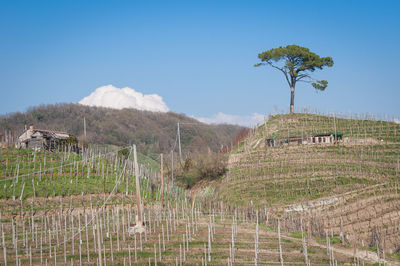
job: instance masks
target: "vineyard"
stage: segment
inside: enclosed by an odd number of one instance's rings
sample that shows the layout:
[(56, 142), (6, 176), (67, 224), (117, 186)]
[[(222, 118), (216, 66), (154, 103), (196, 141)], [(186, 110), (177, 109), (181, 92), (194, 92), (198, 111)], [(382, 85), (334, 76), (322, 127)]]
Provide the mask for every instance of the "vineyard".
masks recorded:
[[(367, 117), (341, 118), (307, 114), (296, 114), (294, 115), (275, 115), (266, 123), (250, 133), (231, 154), (229, 160), (229, 173), (224, 179), (213, 184), (215, 197), (234, 206), (241, 206), (245, 208), (265, 208), (277, 217), (291, 220), (299, 219), (306, 225), (307, 233), (316, 239), (329, 236), (337, 238), (340, 245), (352, 249), (355, 255), (359, 249), (375, 251), (378, 257), (384, 259), (392, 258), (399, 263), (400, 237), (400, 125), (392, 122), (377, 120)], [(293, 144), (288, 142), (276, 147), (266, 147), (265, 140), (269, 138), (287, 138), (297, 136), (326, 133), (327, 132), (337, 132), (343, 134), (343, 139), (334, 143), (321, 143)], [(298, 228), (300, 222), (294, 223)]]
[[(139, 154), (137, 158), (130, 147), (125, 148), (126, 153), (93, 147), (77, 154), (65, 149), (52, 153), (10, 148), (2, 150), (0, 169), (0, 206), (1, 264), (8, 265), (260, 265), (362, 265), (379, 264), (400, 265), (400, 191), (399, 166), (400, 146), (399, 125), (391, 122), (357, 118), (348, 119), (305, 114), (272, 116), (265, 124), (243, 136), (229, 155), (228, 172), (222, 179), (202, 183), (190, 191), (177, 187), (167, 157), (162, 168), (162, 155), (156, 161)], [(311, 134), (337, 131), (343, 134), (343, 140), (335, 144), (312, 144), (265, 147), (265, 140), (269, 138)], [(136, 223), (138, 215), (135, 180), (139, 176), (143, 220), (145, 228), (144, 233), (132, 233), (131, 229)]]

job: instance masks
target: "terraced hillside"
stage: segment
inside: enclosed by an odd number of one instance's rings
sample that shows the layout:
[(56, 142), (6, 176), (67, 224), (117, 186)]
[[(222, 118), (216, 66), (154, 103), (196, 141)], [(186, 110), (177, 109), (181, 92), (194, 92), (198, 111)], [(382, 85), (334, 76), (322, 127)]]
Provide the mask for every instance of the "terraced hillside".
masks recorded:
[[(343, 119), (307, 114), (275, 115), (266, 123), (247, 136), (229, 156), (229, 173), (225, 178), (214, 184), (219, 199), (234, 206), (269, 209), (276, 217), (301, 217), (311, 224), (309, 229), (313, 235), (321, 237), (328, 233), (338, 236), (343, 244), (354, 247), (366, 247), (377, 250), (382, 254), (399, 254), (400, 248), (400, 125), (391, 122), (355, 119)], [(344, 138), (336, 143), (316, 143), (300, 144), (289, 141), (292, 136), (307, 136), (324, 133), (342, 133)], [(267, 138), (281, 139), (283, 144), (272, 147), (265, 145)]]
[(235, 208), (219, 201), (203, 201), (199, 198), (189, 197), (189, 193), (173, 185), (169, 176), (165, 176), (166, 180), (162, 194), (159, 179), (159, 173), (148, 170), (144, 165), (140, 166), (140, 185), (144, 209), (145, 233), (129, 235), (129, 228), (135, 224), (137, 210), (133, 178), (135, 170), (131, 160), (125, 160), (115, 154), (97, 150), (90, 150), (78, 155), (64, 151), (49, 153), (10, 149), (2, 151), (0, 169), (2, 189), (0, 193), (0, 234), (1, 240), (0, 263), (7, 265), (136, 265), (225, 265), (283, 265), (316, 265), (362, 263), (392, 262), (393, 258), (384, 258), (371, 251), (359, 249), (354, 252), (341, 245), (333, 232), (321, 237), (309, 238), (307, 221), (294, 216), (278, 217), (271, 208), (239, 207)]

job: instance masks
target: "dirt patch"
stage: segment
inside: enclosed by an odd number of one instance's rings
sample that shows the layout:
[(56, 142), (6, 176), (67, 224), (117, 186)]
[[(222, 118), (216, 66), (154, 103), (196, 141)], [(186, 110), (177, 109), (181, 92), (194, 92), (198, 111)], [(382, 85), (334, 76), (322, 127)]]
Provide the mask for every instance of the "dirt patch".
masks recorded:
[(302, 204), (295, 204), (290, 206), (283, 211), (288, 212), (293, 212), (293, 211), (297, 212), (301, 212), (309, 210), (310, 208), (314, 208), (322, 206), (323, 207), (328, 206), (326, 205), (331, 205), (339, 201), (340, 200), (336, 197), (334, 197), (330, 198), (321, 200), (313, 201)]
[(9, 146), (7, 142), (0, 142), (0, 148), (3, 149), (8, 149)]

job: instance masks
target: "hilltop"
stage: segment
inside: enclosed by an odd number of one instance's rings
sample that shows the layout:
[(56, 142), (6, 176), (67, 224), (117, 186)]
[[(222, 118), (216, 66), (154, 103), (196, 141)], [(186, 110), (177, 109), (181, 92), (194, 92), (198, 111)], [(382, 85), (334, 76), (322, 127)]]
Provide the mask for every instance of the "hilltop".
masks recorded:
[[(392, 122), (369, 119), (365, 117), (341, 118), (310, 114), (272, 115), (267, 123), (252, 131), (240, 142), (230, 154), (227, 173), (224, 178), (197, 187), (198, 195), (207, 194), (209, 200), (219, 200), (232, 207), (268, 210), (273, 216), (291, 220), (301, 216), (308, 225), (311, 235), (324, 238), (326, 234), (339, 238), (342, 245), (378, 249), (392, 254), (400, 251), (400, 215), (399, 211), (400, 201), (400, 125)], [(299, 144), (297, 140), (324, 133), (343, 136), (337, 143), (309, 143)], [(271, 147), (267, 145), (269, 139), (279, 140), (281, 144)]]
[(135, 143), (141, 152), (149, 155), (169, 152), (176, 143), (177, 123), (180, 122), (181, 143), (184, 154), (206, 152), (210, 149), (212, 151), (218, 151), (222, 145), (230, 145), (231, 141), (244, 127), (233, 125), (210, 125), (202, 123), (197, 120), (184, 115), (171, 112), (165, 113), (145, 111), (134, 109), (125, 109), (119, 110), (100, 107), (91, 107), (78, 104), (59, 104), (55, 105), (45, 105), (32, 108), (24, 113), (17, 113), (0, 116), (0, 132), (10, 131), (16, 136), (22, 133), (25, 125), (34, 124), (34, 127), (69, 132), (83, 139), (83, 119), (86, 118), (87, 128), (87, 138), (90, 143), (101, 144), (109, 144), (121, 146)]

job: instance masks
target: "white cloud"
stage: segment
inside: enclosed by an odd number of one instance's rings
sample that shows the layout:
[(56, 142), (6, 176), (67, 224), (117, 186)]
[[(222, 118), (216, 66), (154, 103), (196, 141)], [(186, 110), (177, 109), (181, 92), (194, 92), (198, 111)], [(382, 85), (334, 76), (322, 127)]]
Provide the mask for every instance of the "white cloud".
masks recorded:
[(156, 94), (150, 94), (146, 95), (136, 91), (133, 89), (128, 87), (120, 88), (115, 87), (112, 85), (107, 85), (98, 88), (88, 96), (82, 99), (79, 103), (83, 105), (93, 106), (97, 106), (113, 108), (118, 109), (129, 108), (133, 108), (137, 109), (158, 112), (168, 112), (169, 110), (162, 98), (162, 97)]
[(195, 118), (198, 120), (204, 123), (211, 124), (232, 124), (244, 126), (249, 127), (251, 127), (264, 122), (264, 115), (258, 113), (254, 113), (251, 115), (246, 115), (248, 116), (226, 114), (221, 112), (219, 112), (219, 113), (211, 117), (203, 117)]

